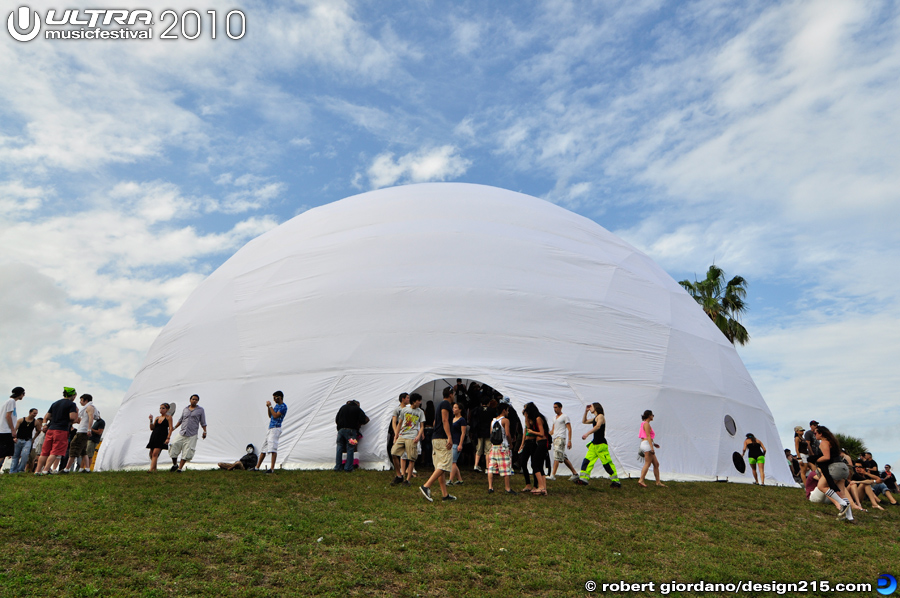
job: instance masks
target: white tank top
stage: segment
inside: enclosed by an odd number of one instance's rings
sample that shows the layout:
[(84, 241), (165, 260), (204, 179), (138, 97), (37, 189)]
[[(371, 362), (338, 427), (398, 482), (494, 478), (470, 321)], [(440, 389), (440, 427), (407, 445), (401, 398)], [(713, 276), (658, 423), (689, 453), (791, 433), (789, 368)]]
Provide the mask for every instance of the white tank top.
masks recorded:
[(94, 417), (93, 421), (96, 422), (100, 417), (99, 410), (91, 402), (84, 406), (79, 411), (79, 416), (81, 420), (76, 429), (76, 433), (87, 433), (90, 422), (87, 413), (87, 407), (93, 407), (94, 411)]
[[(502, 445), (505, 449), (509, 447), (508, 441), (505, 430), (504, 431), (503, 427), (501, 422), (501, 430), (503, 433), (503, 441)], [(491, 425), (491, 430), (493, 430), (494, 424), (495, 422), (499, 422), (505, 418), (501, 417), (497, 417), (492, 420)]]

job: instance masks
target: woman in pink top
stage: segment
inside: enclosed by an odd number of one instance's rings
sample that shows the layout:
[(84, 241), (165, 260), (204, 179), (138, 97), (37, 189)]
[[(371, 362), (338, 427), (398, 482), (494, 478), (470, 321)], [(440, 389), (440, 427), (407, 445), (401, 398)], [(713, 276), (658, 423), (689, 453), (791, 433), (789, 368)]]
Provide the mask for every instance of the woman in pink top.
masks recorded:
[(651, 410), (646, 410), (642, 416), (642, 422), (639, 433), (639, 437), (641, 440), (640, 448), (644, 458), (644, 463), (638, 483), (642, 487), (647, 487), (644, 481), (647, 473), (651, 464), (653, 465), (655, 478), (657, 486), (666, 487), (660, 480), (659, 463), (655, 453), (655, 449), (661, 446), (654, 443), (655, 435), (650, 423), (655, 418)]

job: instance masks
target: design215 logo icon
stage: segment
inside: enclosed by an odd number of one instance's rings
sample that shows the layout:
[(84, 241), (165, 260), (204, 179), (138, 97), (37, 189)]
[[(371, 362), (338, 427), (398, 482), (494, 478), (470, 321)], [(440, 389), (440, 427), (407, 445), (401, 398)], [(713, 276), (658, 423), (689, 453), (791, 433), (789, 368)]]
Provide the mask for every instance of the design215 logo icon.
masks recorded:
[(8, 30), (11, 36), (18, 41), (25, 42), (33, 40), (39, 33), (41, 25), (40, 15), (35, 10), (33, 16), (33, 23), (31, 23), (32, 19), (31, 10), (25, 6), (21, 6), (17, 11), (13, 11), (9, 14), (8, 21)]
[(892, 594), (897, 590), (898, 584), (897, 580), (893, 575), (887, 574), (883, 574), (878, 577), (877, 584), (877, 590), (879, 594), (887, 596)]

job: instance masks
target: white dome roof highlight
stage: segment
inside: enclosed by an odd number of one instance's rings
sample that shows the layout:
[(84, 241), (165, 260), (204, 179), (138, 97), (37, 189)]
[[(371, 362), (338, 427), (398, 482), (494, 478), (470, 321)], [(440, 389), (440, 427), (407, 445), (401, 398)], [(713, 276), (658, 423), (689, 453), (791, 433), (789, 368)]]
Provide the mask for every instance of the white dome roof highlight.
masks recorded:
[[(102, 470), (147, 465), (147, 415), (156, 413), (161, 402), (176, 402), (182, 408), (191, 394), (198, 394), (208, 417), (209, 437), (197, 443), (196, 465), (236, 459), (248, 443), (262, 444), (268, 420), (264, 402), (281, 389), (288, 407), (277, 461), (289, 467), (333, 467), (336, 411), (348, 400), (357, 399), (370, 418), (358, 453), (364, 467), (387, 467), (386, 434), (397, 396), (435, 379), (470, 378), (492, 385), (520, 405), (533, 400), (552, 422), (552, 403), (559, 400), (574, 423), (572, 461), (577, 467), (585, 452), (580, 421), (586, 404), (597, 401), (605, 408), (610, 451), (621, 474), (641, 470), (637, 456), (640, 413), (653, 409), (662, 471), (670, 479), (744, 478), (732, 464), (733, 451), (740, 452), (745, 433), (753, 432), (773, 453), (782, 447), (770, 412), (733, 347), (682, 288), (651, 259), (594, 222), (548, 202), (507, 190), (471, 184), (439, 183), (379, 189), (307, 211), (245, 245), (196, 289), (154, 342), (105, 437), (99, 459)], [(783, 458), (775, 454), (765, 472), (774, 482), (793, 483)], [(738, 423), (733, 437), (722, 422), (728, 414)]]

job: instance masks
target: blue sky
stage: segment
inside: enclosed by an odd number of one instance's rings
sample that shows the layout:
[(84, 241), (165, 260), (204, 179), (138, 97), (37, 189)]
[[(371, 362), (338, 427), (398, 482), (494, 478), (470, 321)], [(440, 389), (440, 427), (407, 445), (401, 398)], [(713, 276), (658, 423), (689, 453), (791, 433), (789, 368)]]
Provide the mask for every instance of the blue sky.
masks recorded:
[[(250, 239), (307, 209), (375, 188), (424, 181), (462, 181), (493, 185), (544, 198), (593, 219), (646, 252), (677, 280), (702, 276), (711, 261), (751, 282), (745, 324), (753, 340), (739, 351), (776, 418), (784, 443), (795, 426), (815, 418), (841, 432), (862, 436), (881, 463), (898, 459), (900, 308), (900, 168), (900, 10), (894, 2), (621, 2), (422, 3), (316, 1), (222, 3), (212, 0), (180, 9), (244, 11), (248, 33), (238, 41), (203, 31), (198, 40), (161, 41), (159, 25), (152, 41), (16, 40), (0, 32), (0, 378), (7, 387), (25, 386), (29, 394), (21, 407), (49, 405), (65, 385), (94, 393), (105, 415), (112, 415), (156, 334), (198, 283)], [(43, 15), (49, 8), (170, 8), (158, 2), (66, 4), (45, 1), (28, 4)]]

